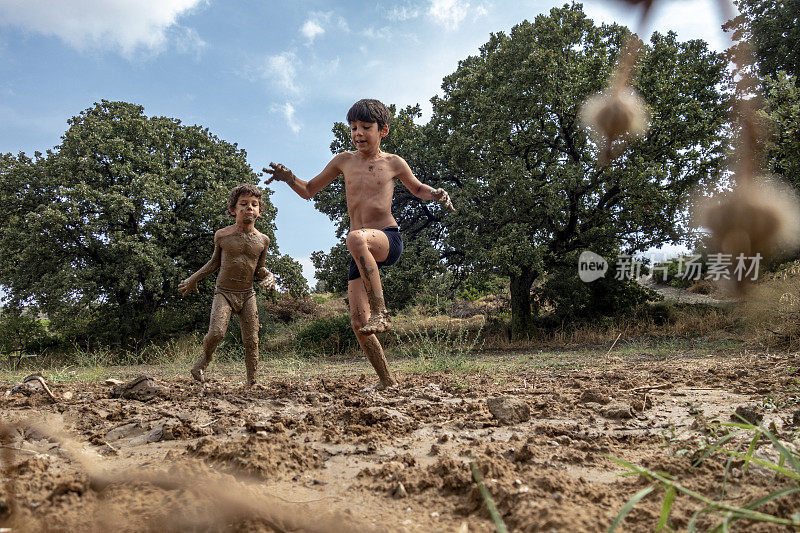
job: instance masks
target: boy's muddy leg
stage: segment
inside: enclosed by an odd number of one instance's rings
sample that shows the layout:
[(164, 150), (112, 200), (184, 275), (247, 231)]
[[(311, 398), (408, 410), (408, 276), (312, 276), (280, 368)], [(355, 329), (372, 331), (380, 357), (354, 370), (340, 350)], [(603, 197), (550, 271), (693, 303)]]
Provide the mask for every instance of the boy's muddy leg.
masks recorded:
[(360, 331), (367, 322), (369, 315), (369, 305), (364, 285), (358, 278), (348, 282), (348, 295), (351, 313), (351, 325), (358, 341), (367, 358), (377, 373), (380, 381), (380, 388), (395, 386), (397, 382), (389, 368), (382, 348), (375, 334), (364, 334)]
[(245, 348), (245, 358), (247, 382), (248, 387), (254, 385), (256, 381), (258, 358), (259, 354), (258, 349), (258, 340), (259, 324), (256, 298), (254, 294), (244, 305), (242, 311), (238, 314), (243, 343)]
[(204, 379), (203, 372), (211, 361), (215, 350), (224, 337), (232, 311), (230, 305), (223, 295), (219, 294), (215, 294), (212, 305), (209, 328), (208, 332), (203, 340), (203, 352), (191, 370), (191, 374), (194, 379), (203, 383)]
[(381, 231), (373, 229), (363, 229), (350, 232), (347, 237), (347, 247), (358, 268), (369, 306), (370, 312), (367, 322), (360, 328), (360, 332), (366, 335), (387, 331), (391, 328), (389, 313), (386, 309), (377, 261), (383, 261), (387, 258), (389, 251), (389, 241), (385, 234)]

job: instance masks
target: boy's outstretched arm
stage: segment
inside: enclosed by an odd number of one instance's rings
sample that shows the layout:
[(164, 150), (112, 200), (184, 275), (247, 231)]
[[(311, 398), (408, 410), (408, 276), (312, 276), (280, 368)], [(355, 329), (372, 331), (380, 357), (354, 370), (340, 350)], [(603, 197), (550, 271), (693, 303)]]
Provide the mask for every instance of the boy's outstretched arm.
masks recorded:
[(272, 175), (265, 183), (268, 185), (275, 180), (286, 182), (299, 196), (305, 199), (309, 199), (322, 189), (333, 181), (338, 175), (342, 173), (339, 165), (341, 154), (337, 154), (326, 166), (321, 173), (307, 182), (295, 176), (288, 168), (281, 164), (270, 163), (269, 166), (262, 169), (264, 173)]
[(203, 279), (220, 268), (221, 254), (221, 248), (219, 244), (217, 234), (215, 234), (214, 241), (215, 245), (214, 252), (211, 259), (202, 267), (188, 278), (185, 279), (178, 284), (178, 290), (181, 295), (184, 296), (191, 292), (199, 293), (197, 286), (197, 282)]
[(456, 211), (448, 193), (442, 188), (435, 189), (428, 185), (424, 184), (414, 176), (409, 166), (401, 157), (397, 156), (397, 164), (396, 175), (407, 189), (418, 198), (425, 200), (433, 200), (442, 204), (447, 208), (454, 212)]

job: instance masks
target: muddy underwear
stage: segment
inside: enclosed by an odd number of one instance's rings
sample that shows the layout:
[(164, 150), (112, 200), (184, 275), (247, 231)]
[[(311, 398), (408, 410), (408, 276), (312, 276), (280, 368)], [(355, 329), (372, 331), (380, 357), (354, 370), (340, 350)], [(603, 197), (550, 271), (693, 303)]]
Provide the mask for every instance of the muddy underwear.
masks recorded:
[[(377, 262), (378, 267), (390, 266), (398, 260), (404, 248), (403, 240), (401, 235), (400, 228), (396, 226), (381, 229), (386, 235), (389, 242), (389, 251), (387, 257), (384, 261)], [(354, 260), (351, 255), (349, 264), (348, 281), (360, 278), (360, 273)]]
[(238, 291), (228, 290), (216, 287), (214, 293), (222, 295), (226, 299), (234, 313), (238, 315), (242, 310), (244, 306), (249, 300), (250, 298), (255, 297), (255, 292), (253, 288), (243, 291)]

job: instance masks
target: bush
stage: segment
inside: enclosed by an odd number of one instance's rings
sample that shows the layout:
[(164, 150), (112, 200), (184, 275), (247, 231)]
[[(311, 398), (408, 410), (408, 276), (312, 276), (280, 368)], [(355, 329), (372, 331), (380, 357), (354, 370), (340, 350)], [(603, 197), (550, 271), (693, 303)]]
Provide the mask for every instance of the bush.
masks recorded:
[(29, 351), (37, 351), (42, 347), (48, 344), (49, 338), (44, 321), (23, 310), (16, 308), (4, 308), (0, 313), (0, 353), (10, 353), (18, 350)]
[(351, 327), (349, 314), (344, 314), (336, 317), (316, 319), (310, 322), (299, 331), (296, 337), (296, 342), (298, 353), (341, 354), (358, 345), (355, 335)]

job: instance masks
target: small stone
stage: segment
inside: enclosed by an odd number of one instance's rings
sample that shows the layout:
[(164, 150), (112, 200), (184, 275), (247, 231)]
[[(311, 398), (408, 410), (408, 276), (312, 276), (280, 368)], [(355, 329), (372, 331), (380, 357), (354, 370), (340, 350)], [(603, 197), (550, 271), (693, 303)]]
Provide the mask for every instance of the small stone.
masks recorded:
[(164, 439), (164, 425), (153, 428), (148, 434), (146, 438), (147, 438), (147, 442), (158, 442)]
[(401, 499), (405, 498), (409, 495), (408, 494), (403, 484), (402, 483), (398, 483), (392, 494), (395, 499)]
[(754, 425), (760, 424), (763, 419), (764, 415), (755, 408), (749, 406), (743, 405), (736, 408), (735, 414), (731, 416), (731, 421), (740, 422), (744, 419), (748, 423)]
[(613, 403), (606, 406), (603, 411), (603, 416), (610, 419), (626, 419), (633, 418), (633, 414), (630, 405), (623, 403)]
[(595, 403), (603, 405), (607, 404), (611, 402), (611, 398), (607, 395), (602, 393), (602, 391), (598, 388), (591, 388), (583, 391), (580, 398), (580, 403)]
[(440, 446), (437, 444), (432, 444), (431, 447), (429, 454), (430, 455), (434, 456), (439, 454), (440, 452)]
[(114, 385), (110, 396), (127, 399), (133, 399), (141, 401), (146, 401), (159, 396), (165, 396), (168, 391), (167, 387), (163, 385), (146, 375), (143, 375), (122, 385)]
[(489, 398), (487, 401), (487, 406), (490, 412), (501, 424), (510, 425), (528, 421), (530, 418), (530, 408), (526, 402), (517, 398), (504, 396), (502, 397)]

